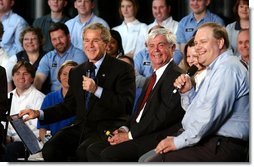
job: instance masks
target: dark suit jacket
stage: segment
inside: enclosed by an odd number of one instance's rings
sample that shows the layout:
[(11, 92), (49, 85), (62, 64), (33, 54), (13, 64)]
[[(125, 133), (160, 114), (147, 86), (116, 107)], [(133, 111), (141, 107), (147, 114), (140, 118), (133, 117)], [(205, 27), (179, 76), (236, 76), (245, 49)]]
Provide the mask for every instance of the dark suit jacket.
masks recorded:
[(0, 111), (1, 115), (0, 113), (0, 119), (2, 115), (5, 114), (6, 110), (7, 112), (7, 84), (6, 73), (5, 69), (1, 66), (0, 67), (0, 83), (1, 81), (0, 86), (1, 84), (0, 89)]
[(96, 81), (97, 85), (103, 88), (101, 98), (98, 98), (92, 94), (90, 98), (89, 108), (86, 112), (85, 101), (85, 92), (82, 88), (82, 82), (83, 80), (82, 75), (85, 75), (88, 68), (88, 62), (83, 63), (70, 71), (69, 80), (69, 89), (67, 93), (63, 103), (50, 108), (44, 110), (44, 121), (39, 121), (42, 123), (40, 124), (51, 123), (77, 114), (77, 118), (73, 125), (81, 124), (83, 127), (92, 129), (96, 130), (101, 133), (104, 130), (110, 129), (114, 129), (124, 124), (128, 118), (128, 113), (132, 108), (134, 102), (135, 90), (135, 75), (134, 71), (132, 67), (126, 63), (119, 60), (106, 55), (104, 60), (102, 63), (96, 76)]
[[(158, 133), (163, 130), (170, 128), (176, 125), (176, 124), (180, 125), (184, 114), (184, 111), (181, 106), (180, 96), (179, 93), (172, 94), (174, 88), (173, 84), (175, 80), (182, 72), (180, 68), (172, 61), (171, 61), (166, 68), (164, 72), (154, 88), (148, 99), (141, 118), (139, 123), (135, 122), (136, 116), (133, 116), (130, 125), (130, 130), (132, 135), (134, 139), (154, 133)], [(143, 99), (145, 88), (140, 96), (139, 103)], [(177, 131), (179, 126), (176, 127), (175, 131)], [(146, 88), (146, 86), (143, 87)]]

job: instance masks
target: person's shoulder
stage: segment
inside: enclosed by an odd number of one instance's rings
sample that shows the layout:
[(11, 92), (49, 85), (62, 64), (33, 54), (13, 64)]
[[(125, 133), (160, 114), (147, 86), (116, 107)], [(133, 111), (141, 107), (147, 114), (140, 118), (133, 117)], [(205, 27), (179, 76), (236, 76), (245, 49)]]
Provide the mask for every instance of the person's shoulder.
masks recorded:
[(23, 24), (27, 24), (26, 20), (21, 16), (16, 13), (12, 12), (10, 16), (10, 20), (12, 20), (17, 23), (20, 22), (25, 23)]
[(34, 20), (33, 25), (33, 26), (38, 25), (39, 25), (46, 20), (50, 19), (50, 15), (48, 14), (43, 16), (42, 16)]
[(65, 22), (66, 25), (69, 26), (75, 23), (77, 20), (78, 15), (76, 16), (73, 18), (72, 18)]

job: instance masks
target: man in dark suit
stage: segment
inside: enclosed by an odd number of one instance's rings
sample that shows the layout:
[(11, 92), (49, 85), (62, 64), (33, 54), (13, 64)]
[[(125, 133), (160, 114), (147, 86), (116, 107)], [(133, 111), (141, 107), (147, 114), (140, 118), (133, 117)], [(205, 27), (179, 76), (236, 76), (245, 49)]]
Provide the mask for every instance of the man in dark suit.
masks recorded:
[[(44, 146), (42, 150), (43, 157), (45, 161), (66, 161), (70, 157), (78, 157), (74, 160), (82, 161), (86, 161), (86, 148), (93, 142), (106, 140), (106, 136), (104, 134), (104, 130), (110, 129), (115, 129), (125, 123), (128, 118), (127, 116), (133, 105), (135, 92), (135, 76), (133, 68), (126, 63), (106, 55), (106, 48), (110, 38), (110, 33), (105, 27), (98, 23), (95, 23), (85, 28), (83, 32), (83, 47), (89, 61), (74, 68), (70, 71), (69, 86), (70, 86), (63, 103), (47, 109), (40, 111), (24, 110), (20, 112), (20, 117), (28, 113), (28, 118), (24, 120), (39, 117), (41, 124), (53, 122), (76, 114), (77, 118), (74, 124), (60, 131), (51, 138)], [(95, 71), (96, 77), (93, 79), (88, 77), (87, 75), (92, 77), (93, 69), (90, 64), (92, 63), (95, 65)], [(86, 104), (89, 98), (88, 106)]]
[(0, 93), (0, 162), (2, 159), (2, 155), (4, 152), (4, 147), (3, 149), (2, 145), (4, 142), (4, 128), (2, 124), (1, 125), (1, 120), (4, 120), (4, 117), (7, 110), (7, 81), (5, 67), (4, 69), (1, 65), (0, 68), (0, 86), (1, 84)]
[(140, 156), (148, 150), (156, 146), (161, 138), (165, 137), (165, 132), (172, 134), (176, 132), (180, 125), (184, 112), (180, 104), (180, 97), (178, 93), (172, 93), (174, 89), (173, 82), (181, 73), (179, 68), (173, 61), (172, 57), (175, 47), (175, 36), (164, 28), (159, 28), (149, 32), (147, 44), (149, 53), (153, 68), (155, 70), (156, 78), (152, 91), (148, 96), (147, 100), (144, 102), (148, 90), (150, 85), (151, 78), (143, 89), (136, 112), (133, 116), (128, 125), (115, 130), (108, 139), (108, 143), (95, 143), (89, 146), (87, 150), (87, 155), (88, 161), (137, 161)]

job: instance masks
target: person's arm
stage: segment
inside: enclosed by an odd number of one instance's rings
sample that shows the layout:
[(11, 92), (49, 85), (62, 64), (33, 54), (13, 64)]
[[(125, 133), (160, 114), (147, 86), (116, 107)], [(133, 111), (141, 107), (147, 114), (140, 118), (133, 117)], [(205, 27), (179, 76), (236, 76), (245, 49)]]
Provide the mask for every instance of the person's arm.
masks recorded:
[(43, 83), (46, 81), (47, 77), (47, 75), (46, 77), (44, 73), (37, 72), (34, 80), (34, 85), (36, 89), (41, 90)]

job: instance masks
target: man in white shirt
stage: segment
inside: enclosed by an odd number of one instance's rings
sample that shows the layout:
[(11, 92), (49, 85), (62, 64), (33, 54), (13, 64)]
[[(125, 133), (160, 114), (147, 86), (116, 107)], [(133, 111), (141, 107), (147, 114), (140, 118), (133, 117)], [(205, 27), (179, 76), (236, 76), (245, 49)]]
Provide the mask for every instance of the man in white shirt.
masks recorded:
[[(16, 87), (13, 91), (9, 92), (14, 94), (12, 99), (10, 115), (18, 114), (21, 109), (27, 109), (25, 108), (35, 109), (40, 108), (40, 107), (45, 96), (45, 95), (36, 89), (32, 84), (34, 80), (35, 75), (35, 71), (33, 66), (29, 63), (24, 61), (19, 61), (13, 68), (12, 72), (13, 82)], [(25, 149), (25, 148), (19, 137), (16, 132), (11, 125), (8, 126), (7, 137), (7, 143), (6, 148), (5, 161), (10, 162), (18, 160), (16, 159), (22, 157), (24, 157)], [(39, 130), (35, 127), (37, 127), (37, 119), (33, 119), (35, 120), (31, 120), (26, 123), (28, 126), (35, 134), (37, 137), (39, 134)]]

